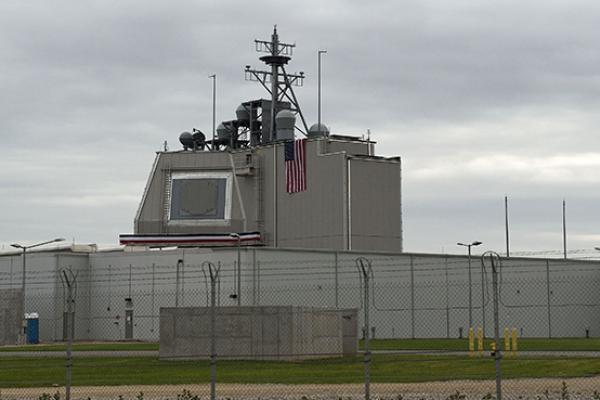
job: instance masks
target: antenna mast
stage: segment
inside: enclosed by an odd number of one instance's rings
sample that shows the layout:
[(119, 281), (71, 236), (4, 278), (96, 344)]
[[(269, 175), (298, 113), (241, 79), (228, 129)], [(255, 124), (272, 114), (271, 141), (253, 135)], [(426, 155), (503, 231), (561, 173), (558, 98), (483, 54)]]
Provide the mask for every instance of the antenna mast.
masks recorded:
[(287, 73), (284, 66), (290, 61), (295, 44), (291, 44), (280, 42), (277, 30), (277, 26), (275, 25), (270, 41), (255, 40), (256, 52), (269, 53), (259, 59), (272, 68), (270, 71), (253, 70), (248, 64), (245, 70), (245, 79), (251, 81), (259, 81), (271, 96), (270, 123), (268, 141), (277, 140), (276, 133), (276, 124), (275, 117), (278, 111), (278, 104), (286, 98), (293, 106), (292, 110), (296, 112), (300, 115), (304, 129), (296, 128), (306, 136), (308, 128), (295, 94), (293, 90), (293, 86), (303, 86), (304, 73), (292, 74)]

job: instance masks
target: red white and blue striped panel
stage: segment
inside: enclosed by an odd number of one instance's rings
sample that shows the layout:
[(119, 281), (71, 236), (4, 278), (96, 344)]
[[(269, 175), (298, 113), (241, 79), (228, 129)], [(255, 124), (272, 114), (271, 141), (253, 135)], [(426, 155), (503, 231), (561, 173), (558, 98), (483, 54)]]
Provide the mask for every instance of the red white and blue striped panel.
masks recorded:
[(284, 150), (285, 167), (286, 179), (286, 191), (289, 193), (294, 193), (304, 191), (307, 189), (306, 175), (306, 139), (300, 139), (284, 143)]
[(179, 234), (157, 235), (141, 234), (143, 235), (127, 234), (123, 234), (119, 235), (119, 240), (121, 245), (136, 246), (167, 246), (190, 245), (236, 245), (238, 242), (238, 234), (240, 243), (249, 244), (257, 243), (261, 240), (261, 236), (259, 232), (244, 232), (242, 233), (208, 234)]

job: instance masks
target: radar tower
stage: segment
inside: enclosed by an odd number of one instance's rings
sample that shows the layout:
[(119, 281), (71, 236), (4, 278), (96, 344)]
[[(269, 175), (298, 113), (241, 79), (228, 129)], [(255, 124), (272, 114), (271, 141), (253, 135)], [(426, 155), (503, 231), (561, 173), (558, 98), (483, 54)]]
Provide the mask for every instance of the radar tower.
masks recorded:
[(276, 121), (276, 117), (279, 107), (279, 103), (286, 99), (292, 104), (291, 110), (297, 113), (300, 117), (304, 129), (295, 127), (306, 136), (308, 131), (308, 127), (299, 105), (298, 101), (293, 89), (293, 86), (301, 87), (303, 85), (304, 71), (297, 74), (287, 74), (285, 67), (291, 59), (295, 45), (281, 42), (280, 43), (276, 24), (270, 41), (255, 40), (256, 52), (269, 53), (259, 59), (272, 68), (270, 71), (266, 71), (256, 70), (247, 65), (245, 71), (245, 79), (251, 81), (258, 81), (271, 94), (270, 125), (268, 141), (277, 140)]

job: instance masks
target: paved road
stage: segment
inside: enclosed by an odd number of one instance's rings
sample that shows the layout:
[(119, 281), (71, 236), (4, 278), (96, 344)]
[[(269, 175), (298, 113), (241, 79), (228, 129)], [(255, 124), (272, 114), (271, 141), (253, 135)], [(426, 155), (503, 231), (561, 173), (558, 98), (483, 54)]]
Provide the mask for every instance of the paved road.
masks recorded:
[[(76, 358), (105, 357), (158, 357), (158, 351), (151, 350), (137, 351), (129, 350), (131, 351), (73, 351), (73, 357)], [(9, 351), (0, 352), (0, 358), (66, 358), (66, 351), (17, 351), (13, 352)]]
[[(541, 357), (559, 357), (582, 358), (589, 358), (600, 357), (600, 351), (519, 351), (517, 356), (530, 358)], [(442, 355), (465, 356), (469, 355), (469, 351), (455, 351), (433, 350), (373, 350), (372, 354), (392, 354), (415, 355)], [(488, 351), (483, 352), (483, 356), (492, 357), (490, 352)], [(507, 358), (511, 355), (504, 353), (504, 356)], [(474, 355), (479, 356), (477, 352)]]

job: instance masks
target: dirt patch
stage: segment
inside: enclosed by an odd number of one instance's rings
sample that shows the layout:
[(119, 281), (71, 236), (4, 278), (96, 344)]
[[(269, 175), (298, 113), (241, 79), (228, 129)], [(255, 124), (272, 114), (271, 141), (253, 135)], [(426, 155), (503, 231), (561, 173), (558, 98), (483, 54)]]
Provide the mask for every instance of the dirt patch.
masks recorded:
[[(217, 384), (217, 398), (230, 400), (237, 399), (340, 399), (344, 400), (364, 398), (364, 384), (353, 384), (319, 385), (315, 384), (297, 385), (267, 384)], [(467, 399), (480, 399), (488, 394), (495, 394), (495, 381), (489, 380), (483, 381), (462, 380), (438, 382), (371, 384), (371, 398), (396, 400), (401, 399), (447, 399), (458, 392)], [(596, 390), (600, 391), (600, 376), (589, 378), (561, 379), (550, 379), (504, 380), (502, 388), (505, 399), (547, 398), (558, 399), (564, 396), (565, 383), (570, 399), (599, 399), (593, 395)], [(72, 399), (116, 399), (121, 396), (126, 399), (133, 399), (142, 392), (145, 399), (177, 399), (177, 395), (188, 389), (191, 394), (207, 398), (210, 393), (210, 384), (186, 384), (182, 385), (143, 385), (100, 387), (73, 387), (72, 392)], [(52, 394), (58, 391), (64, 400), (64, 388), (48, 387), (44, 388), (5, 388), (0, 391), (0, 399), (36, 399), (44, 393)]]

